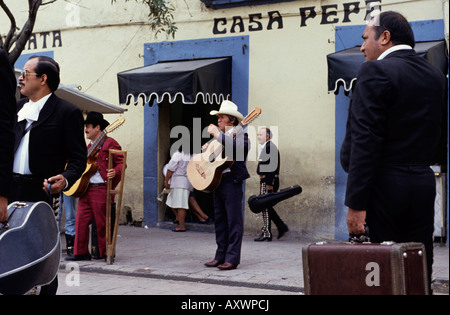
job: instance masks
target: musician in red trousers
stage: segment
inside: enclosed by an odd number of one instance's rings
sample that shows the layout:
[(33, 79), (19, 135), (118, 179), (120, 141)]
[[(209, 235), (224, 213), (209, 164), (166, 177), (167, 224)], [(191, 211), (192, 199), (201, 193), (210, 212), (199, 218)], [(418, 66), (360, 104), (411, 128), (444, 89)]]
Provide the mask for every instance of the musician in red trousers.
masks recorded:
[(92, 257), (88, 250), (89, 242), (89, 224), (95, 222), (97, 231), (98, 247), (99, 256), (93, 258), (98, 259), (102, 259), (106, 257), (106, 224), (107, 180), (112, 179), (112, 188), (114, 189), (120, 181), (123, 164), (123, 156), (119, 154), (112, 155), (113, 159), (112, 168), (108, 169), (109, 149), (121, 150), (121, 147), (117, 141), (110, 137), (104, 135), (103, 131), (109, 124), (103, 117), (102, 113), (93, 112), (89, 112), (85, 121), (85, 131), (87, 139), (92, 140), (87, 149), (100, 137), (104, 136), (104, 140), (100, 144), (98, 151), (98, 157), (95, 163), (98, 167), (98, 171), (90, 178), (89, 185), (86, 193), (79, 198), (77, 210), (74, 252), (74, 256), (66, 257), (66, 260), (90, 260)]

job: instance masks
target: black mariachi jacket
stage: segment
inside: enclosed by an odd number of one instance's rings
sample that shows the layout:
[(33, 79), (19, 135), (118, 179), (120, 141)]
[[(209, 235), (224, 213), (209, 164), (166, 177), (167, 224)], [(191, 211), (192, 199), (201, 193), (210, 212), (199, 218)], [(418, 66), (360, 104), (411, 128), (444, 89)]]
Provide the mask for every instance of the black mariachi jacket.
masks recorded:
[(224, 147), (224, 151), (225, 155), (230, 157), (233, 156), (234, 163), (230, 168), (233, 179), (235, 183), (240, 183), (250, 177), (246, 165), (246, 161), (249, 149), (250, 149), (250, 142), (248, 138), (248, 134), (242, 130), (237, 133), (235, 137), (223, 134), (222, 132), (218, 140)]
[(279, 151), (277, 147), (273, 142), (269, 140), (266, 144), (261, 153), (259, 157), (257, 169), (257, 175), (264, 175), (264, 178), (261, 178), (261, 182), (266, 183), (266, 185), (276, 186), (278, 179), (279, 172), (280, 168), (280, 156)]

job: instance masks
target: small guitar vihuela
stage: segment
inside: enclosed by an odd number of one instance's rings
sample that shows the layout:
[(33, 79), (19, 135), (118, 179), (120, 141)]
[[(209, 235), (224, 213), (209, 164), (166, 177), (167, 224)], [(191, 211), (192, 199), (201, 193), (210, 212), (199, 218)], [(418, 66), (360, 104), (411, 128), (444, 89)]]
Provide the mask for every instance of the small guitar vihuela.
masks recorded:
[(98, 166), (96, 165), (96, 161), (98, 157), (98, 150), (100, 146), (106, 138), (107, 134), (115, 130), (122, 125), (125, 121), (125, 117), (121, 117), (114, 122), (106, 127), (95, 141), (96, 142), (92, 143), (87, 153), (87, 166), (81, 177), (76, 181), (70, 189), (63, 193), (68, 196), (81, 197), (85, 193), (89, 185), (90, 178), (98, 171)]
[[(217, 140), (215, 139), (210, 142), (204, 151), (198, 154), (194, 155), (188, 164), (187, 169), (187, 176), (194, 188), (200, 191), (211, 192), (215, 190), (220, 183), (222, 176), (222, 172), (233, 164), (234, 161), (230, 158), (226, 157), (222, 158), (223, 145)], [(232, 129), (232, 134), (236, 134), (244, 127), (258, 117), (261, 113), (261, 108), (255, 108), (252, 112), (247, 115), (239, 124)]]

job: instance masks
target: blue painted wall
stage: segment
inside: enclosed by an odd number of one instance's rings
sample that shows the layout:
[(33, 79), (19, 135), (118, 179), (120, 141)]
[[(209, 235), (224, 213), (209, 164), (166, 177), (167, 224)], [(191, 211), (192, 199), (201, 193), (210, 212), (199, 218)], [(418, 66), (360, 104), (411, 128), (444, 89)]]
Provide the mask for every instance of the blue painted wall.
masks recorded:
[[(228, 37), (216, 39), (204, 39), (180, 41), (168, 42), (150, 43), (144, 45), (144, 65), (147, 66), (158, 62), (207, 58), (232, 57), (232, 95), (231, 100), (238, 105), (239, 111), (245, 116), (248, 112), (249, 61), (249, 40), (248, 36), (238, 36), (236, 37)], [(155, 226), (158, 222), (158, 206), (157, 201), (158, 173), (158, 106), (151, 106), (145, 105), (144, 112), (144, 181), (143, 185), (144, 195), (144, 223), (149, 226)]]
[[(347, 176), (342, 169), (339, 158), (340, 154), (340, 150), (345, 134), (345, 127), (347, 120), (348, 108), (351, 95), (345, 96), (342, 90), (335, 98), (336, 103), (335, 118), (335, 238), (338, 240), (346, 240), (348, 237), (346, 222), (347, 207), (344, 206), (344, 202)], [(424, 21), (411, 22), (416, 41), (425, 41), (440, 40), (444, 39), (444, 30), (445, 28), (443, 20), (430, 20)], [(335, 38), (335, 50), (339, 51), (363, 44), (361, 36), (366, 26), (367, 25), (360, 25), (358, 26), (336, 27)]]
[[(14, 69), (22, 70), (23, 68), (23, 67), (30, 57), (34, 55), (45, 56), (49, 57), (54, 58), (54, 51), (44, 51), (46, 52), (41, 52), (31, 53), (21, 54), (15, 63), (14, 67), (16, 68)], [(57, 60), (56, 60), (57, 62), (59, 61)]]

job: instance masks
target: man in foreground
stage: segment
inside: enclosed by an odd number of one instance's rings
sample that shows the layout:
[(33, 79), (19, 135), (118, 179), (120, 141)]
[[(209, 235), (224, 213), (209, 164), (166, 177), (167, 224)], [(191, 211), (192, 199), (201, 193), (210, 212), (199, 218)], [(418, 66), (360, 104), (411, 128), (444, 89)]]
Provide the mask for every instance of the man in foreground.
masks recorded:
[(430, 166), (436, 162), (436, 154), (442, 133), (441, 128), (442, 116), (445, 104), (445, 76), (424, 58), (417, 55), (413, 49), (415, 44), (413, 32), (407, 20), (399, 13), (387, 11), (376, 16), (367, 26), (362, 36), (364, 41), (361, 50), (366, 60), (359, 70), (356, 86), (351, 99), (345, 139), (341, 149), (341, 163), (348, 176), (345, 203), (348, 207), (347, 222), (349, 234), (364, 234), (366, 222), (369, 228), (371, 241), (376, 243), (385, 241), (406, 242), (420, 242), (424, 244), (427, 252), (428, 275), (430, 281), (433, 258), (433, 233), (435, 186), (435, 178)]

